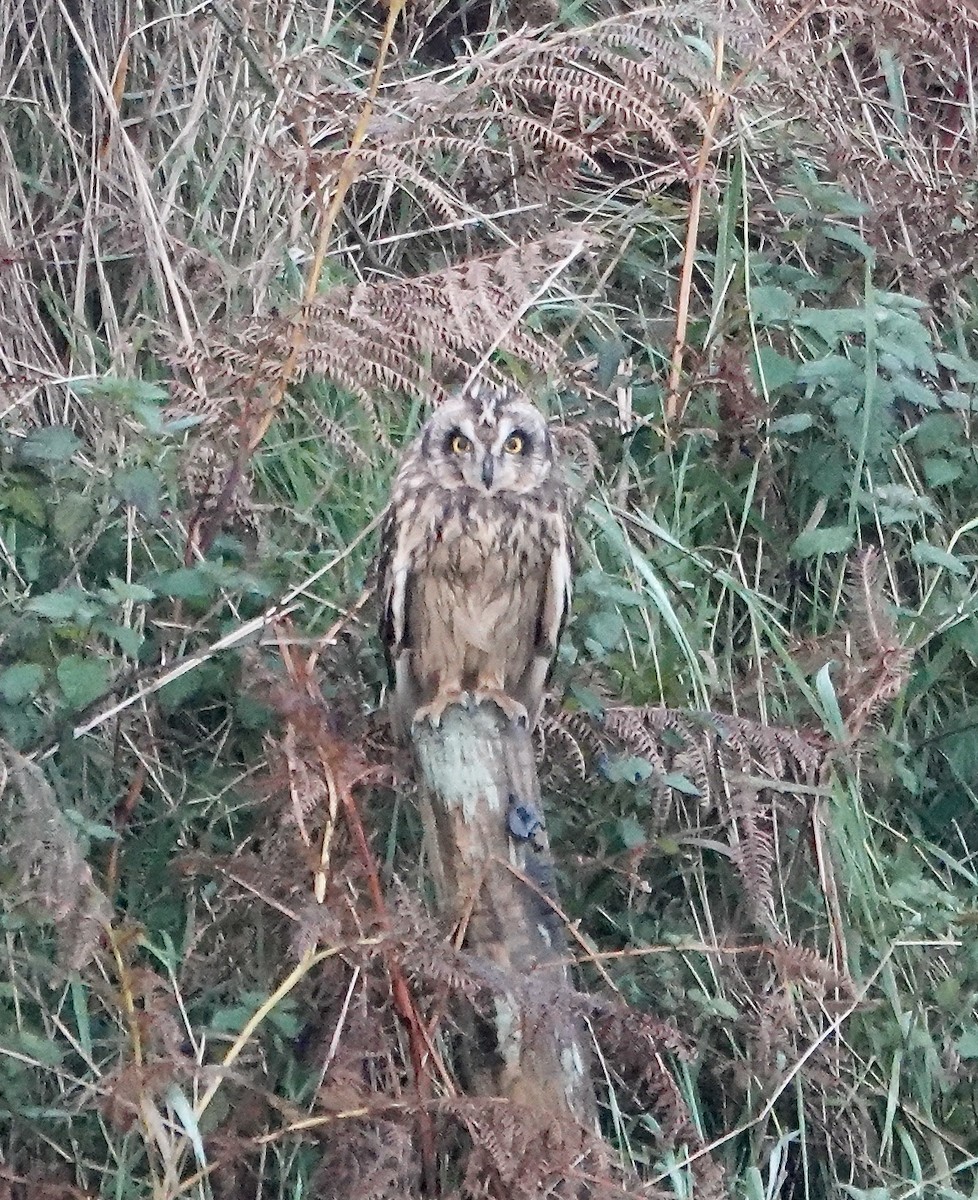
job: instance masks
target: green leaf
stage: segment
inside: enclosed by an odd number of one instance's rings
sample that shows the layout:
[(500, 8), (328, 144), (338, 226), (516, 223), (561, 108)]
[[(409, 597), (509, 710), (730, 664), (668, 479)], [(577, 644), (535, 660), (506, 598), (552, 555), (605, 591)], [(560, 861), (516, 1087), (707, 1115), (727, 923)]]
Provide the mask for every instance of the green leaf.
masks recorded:
[(960, 417), (948, 413), (928, 414), (915, 429), (914, 443), (920, 452), (928, 455), (945, 450), (954, 452), (960, 449), (965, 435), (965, 431)]
[(45, 674), (44, 669), (33, 663), (18, 663), (0, 673), (0, 698), (10, 704), (19, 704), (35, 694), (43, 682)]
[(174, 434), (182, 432), (190, 428), (195, 428), (204, 422), (206, 418), (202, 415), (187, 415), (164, 422), (160, 425), (160, 432), (167, 434)]
[(912, 546), (911, 555), (914, 561), (922, 565), (930, 565), (942, 567), (954, 575), (959, 577), (966, 576), (970, 573), (970, 569), (962, 560), (945, 550), (932, 545), (925, 541), (918, 541)]
[(598, 568), (592, 568), (580, 575), (575, 582), (575, 591), (579, 593), (588, 593), (618, 605), (640, 606), (643, 598), (636, 590), (624, 584), (616, 577)]
[(647, 835), (641, 824), (634, 817), (627, 817), (617, 820), (615, 827), (616, 836), (624, 850), (633, 850), (645, 845), (647, 841)]
[(693, 797), (700, 797), (702, 793), (699, 788), (683, 774), (675, 773), (670, 773), (663, 777), (663, 782), (671, 788), (685, 795)]
[(805, 385), (816, 384), (833, 388), (838, 391), (861, 394), (863, 388), (864, 372), (861, 366), (844, 356), (833, 353), (796, 366), (796, 377), (798, 382)]
[(937, 374), (938, 366), (932, 347), (930, 333), (917, 314), (884, 313), (881, 318), (882, 331), (878, 341), (878, 350), (892, 355), (908, 369), (921, 372), (932, 376)]
[(267, 705), (263, 704), (247, 694), (238, 695), (235, 704), (235, 715), (239, 723), (246, 729), (264, 731), (270, 728), (275, 720), (275, 711)]
[(620, 645), (624, 630), (624, 623), (619, 613), (615, 610), (611, 609), (592, 614), (586, 621), (586, 629), (591, 638), (604, 650), (614, 650)]
[(111, 666), (107, 659), (70, 655), (59, 662), (56, 673), (59, 684), (66, 699), (73, 708), (83, 708), (107, 691), (111, 677)]
[(62, 590), (44, 593), (33, 598), (26, 605), (27, 610), (55, 622), (75, 622), (85, 625), (89, 624), (99, 613), (100, 609), (89, 594), (78, 588), (67, 588)]
[(809, 201), (816, 212), (835, 217), (857, 217), (864, 216), (870, 211), (868, 205), (843, 187), (812, 176), (807, 170), (794, 167), (789, 172), (796, 181), (800, 192)]
[(162, 435), (165, 431), (165, 426), (162, 417), (162, 409), (155, 404), (136, 400), (132, 402), (130, 407), (134, 415), (148, 433), (154, 435)]
[(604, 720), (605, 704), (598, 694), (592, 690), (572, 682), (569, 686), (568, 691), (580, 710), (586, 713), (599, 722)]
[[(210, 1027), (218, 1031), (237, 1032), (252, 1018), (256, 1008), (264, 1004), (264, 999), (254, 992), (244, 992), (240, 1003), (216, 1010), (210, 1022)], [(267, 1016), (267, 1021), (287, 1037), (295, 1037), (301, 1027), (296, 1014), (292, 1011), (287, 1003), (279, 1003)]]
[(937, 409), (940, 405), (940, 400), (936, 391), (924, 385), (917, 379), (903, 372), (898, 372), (891, 375), (890, 383), (895, 397), (922, 409), (929, 410)]
[(623, 758), (605, 760), (602, 766), (602, 773), (611, 782), (625, 782), (631, 784), (636, 784), (650, 778), (654, 773), (653, 767), (646, 759), (636, 756), (629, 756)]
[(63, 497), (53, 508), (52, 524), (60, 544), (64, 546), (75, 546), (84, 534), (91, 530), (93, 517), (93, 505), (87, 497), (77, 494), (72, 494)]
[(120, 604), (130, 602), (138, 604), (150, 602), (156, 598), (156, 593), (151, 589), (140, 584), (128, 582), (120, 579), (116, 576), (109, 575), (109, 587), (100, 590), (99, 595), (108, 604)]
[(871, 246), (853, 230), (845, 226), (826, 223), (822, 227), (822, 232), (826, 238), (855, 250), (867, 260), (871, 262), (875, 259), (875, 252)]
[(220, 1033), (234, 1033), (239, 1032), (253, 1014), (253, 1009), (245, 1004), (239, 1004), (216, 1010), (210, 1020), (209, 1025), (211, 1030)]
[(10, 1023), (4, 1034), (4, 1043), (15, 1051), (45, 1066), (57, 1067), (64, 1061), (65, 1048), (58, 1038), (47, 1036), (14, 1026)]
[(762, 285), (750, 288), (749, 299), (750, 308), (756, 322), (761, 325), (784, 321), (797, 309), (797, 303), (793, 295), (783, 288), (770, 285)]
[(104, 623), (100, 622), (98, 627), (100, 632), (111, 638), (119, 647), (124, 654), (131, 658), (136, 658), (145, 640), (144, 634), (130, 627)]
[(978, 384), (978, 361), (970, 359), (965, 359), (949, 352), (944, 352), (936, 354), (936, 360), (956, 375), (959, 382), (967, 384)]
[(846, 729), (831, 674), (832, 663), (826, 663), (817, 673), (815, 681), (815, 690), (822, 704), (824, 718), (828, 729), (840, 743), (846, 740)]
[(795, 360), (782, 355), (769, 346), (760, 346), (754, 367), (759, 387), (762, 383), (768, 392), (776, 392), (794, 383), (798, 366)]
[(746, 1200), (767, 1200), (767, 1191), (761, 1171), (757, 1167), (751, 1166), (744, 1172), (740, 1183)]
[(135, 508), (147, 521), (154, 522), (159, 520), (162, 512), (160, 480), (156, 472), (147, 466), (141, 466), (130, 471), (121, 473), (114, 481), (114, 490), (126, 505)]
[(202, 565), (191, 567), (183, 567), (164, 574), (156, 579), (154, 585), (159, 595), (183, 599), (207, 599), (214, 595), (218, 586), (211, 572), (207, 571)]
[(626, 353), (623, 344), (620, 339), (613, 337), (601, 339), (597, 346), (598, 368), (597, 376), (599, 388), (609, 389), (619, 370), (620, 364)]
[(804, 307), (795, 315), (793, 323), (799, 327), (812, 329), (828, 345), (835, 345), (846, 335), (866, 333), (867, 313), (864, 308), (844, 308), (822, 309)]
[(791, 556), (795, 558), (807, 558), (829, 553), (842, 553), (848, 550), (853, 543), (853, 533), (849, 526), (826, 526), (802, 532), (791, 547)]
[(934, 998), (941, 1011), (955, 1018), (960, 1011), (962, 1003), (962, 986), (961, 981), (953, 976), (949, 976), (939, 981), (934, 990)]
[(136, 402), (165, 403), (169, 397), (168, 390), (156, 383), (133, 378), (122, 378), (107, 376), (100, 376), (73, 382), (73, 390), (80, 396), (99, 396), (130, 404)]
[(158, 702), (164, 712), (171, 713), (177, 710), (184, 702), (199, 691), (207, 680), (203, 677), (201, 669), (187, 671), (159, 689), (157, 696)]
[(112, 827), (103, 823), (93, 821), (77, 810), (72, 808), (65, 808), (63, 812), (65, 820), (86, 837), (94, 841), (114, 841), (119, 839), (119, 833)]
[(699, 1007), (702, 1012), (730, 1021), (736, 1020), (741, 1016), (740, 1011), (727, 999), (718, 995), (711, 995), (697, 988), (692, 988), (687, 992), (688, 999)]
[(37, 527), (43, 527), (46, 522), (46, 512), (44, 504), (37, 492), (25, 486), (14, 486), (0, 494), (0, 508), (21, 519)]
[(880, 523), (884, 527), (913, 524), (919, 521), (920, 514), (916, 509), (905, 507), (898, 507), (882, 503), (875, 511)]
[(905, 509), (917, 515), (924, 514), (935, 519), (940, 519), (940, 513), (933, 501), (927, 496), (901, 484), (884, 484), (876, 487), (873, 493), (864, 493), (868, 502), (873, 499), (895, 508)]
[(18, 457), (23, 461), (34, 464), (46, 464), (62, 463), (68, 461), (82, 445), (81, 441), (67, 426), (49, 426), (32, 430), (25, 439), (17, 444), (16, 451)]
[(978, 1025), (972, 1024), (966, 1028), (958, 1040), (957, 1047), (958, 1053), (963, 1060), (978, 1059)]
[(935, 456), (923, 460), (922, 465), (926, 483), (933, 488), (947, 485), (958, 479), (964, 471), (960, 462), (943, 457)]
[(790, 435), (802, 432), (810, 428), (814, 424), (815, 418), (811, 413), (798, 413), (785, 416), (772, 421), (769, 428), (772, 434)]
[(173, 1110), (193, 1148), (198, 1165), (202, 1168), (207, 1168), (207, 1159), (197, 1113), (180, 1087), (175, 1083), (171, 1083), (165, 1094), (167, 1102)]

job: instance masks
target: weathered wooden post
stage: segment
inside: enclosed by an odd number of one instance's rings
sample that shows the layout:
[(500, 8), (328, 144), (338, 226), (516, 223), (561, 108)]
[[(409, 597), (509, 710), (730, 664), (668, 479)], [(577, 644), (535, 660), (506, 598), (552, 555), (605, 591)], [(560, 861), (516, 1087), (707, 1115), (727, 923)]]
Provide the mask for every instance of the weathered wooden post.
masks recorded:
[(438, 730), (423, 722), (412, 735), (424, 785), (423, 818), (439, 904), (445, 915), (460, 921), (468, 914), (465, 949), (495, 965), (514, 985), (495, 994), (492, 1046), (474, 1063), (470, 1085), (476, 1095), (506, 1097), (555, 1118), (572, 1117), (590, 1132), (596, 1129), (596, 1103), (589, 1067), (590, 1057), (586, 1023), (572, 1012), (563, 927), (547, 898), (554, 897), (552, 859), (542, 820), (541, 798), (531, 735), (523, 728), (515, 728), (493, 704), (485, 704), (473, 710), (457, 707), (447, 709)]

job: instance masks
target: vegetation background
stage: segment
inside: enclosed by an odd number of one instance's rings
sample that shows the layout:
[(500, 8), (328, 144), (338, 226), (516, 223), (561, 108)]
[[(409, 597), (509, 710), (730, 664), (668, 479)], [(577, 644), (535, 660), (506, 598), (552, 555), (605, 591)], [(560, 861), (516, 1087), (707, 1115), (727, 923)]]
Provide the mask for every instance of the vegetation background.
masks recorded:
[[(436, 1179), (443, 1196), (540, 1197), (575, 1176), (600, 1196), (972, 1198), (978, 1189), (976, 857), (978, 526), (976, 205), (978, 16), (950, 0), (694, 0), (643, 7), (620, 0), (270, 0), (0, 0), (0, 926), (0, 1197), (404, 1197)], [(388, 743), (369, 585), (375, 531), (398, 448), (443, 391), (475, 369), (524, 382), (549, 407), (589, 485), (580, 511), (578, 592), (540, 742), (560, 890), (596, 1041), (606, 1151), (577, 1156), (523, 1113), (463, 1096), (447, 1007), (453, 991), (490, 1005), (494, 982), (432, 921), (408, 760)], [(413, 1035), (423, 1027), (432, 1051), (421, 1064)]]

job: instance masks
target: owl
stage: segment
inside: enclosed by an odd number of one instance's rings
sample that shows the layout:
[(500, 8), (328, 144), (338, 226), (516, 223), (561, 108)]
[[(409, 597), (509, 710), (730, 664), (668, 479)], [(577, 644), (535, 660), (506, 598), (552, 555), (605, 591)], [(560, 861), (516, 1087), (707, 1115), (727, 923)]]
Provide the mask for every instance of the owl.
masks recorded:
[(567, 489), (547, 424), (541, 412), (511, 385), (500, 390), (478, 381), (437, 408), (406, 452), (396, 475), (381, 540), (379, 575), (382, 597), (381, 632), (390, 674), (390, 714), (395, 732), (403, 738), (411, 725), (426, 721), (437, 727), (448, 706), (493, 703), (514, 723), (532, 729), (538, 719), (547, 680), (570, 603), (572, 566)]

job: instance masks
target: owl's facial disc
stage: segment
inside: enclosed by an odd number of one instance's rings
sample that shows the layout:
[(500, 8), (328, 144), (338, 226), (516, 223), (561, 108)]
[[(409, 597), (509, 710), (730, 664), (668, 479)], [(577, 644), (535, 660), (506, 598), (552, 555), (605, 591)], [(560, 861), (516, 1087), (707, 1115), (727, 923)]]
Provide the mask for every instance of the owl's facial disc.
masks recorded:
[(514, 493), (527, 495), (545, 481), (551, 473), (552, 450), (545, 420), (534, 406), (519, 400), (489, 401), (480, 393), (473, 398), (462, 397), (457, 403), (444, 407), (435, 418), (427, 439), (429, 455), (438, 455), (447, 469), (442, 474), (442, 486), (465, 487), (484, 494)]
[(524, 408), (503, 416), (493, 434), (492, 444), (486, 449), (493, 461), (493, 492), (530, 493), (547, 479), (551, 471), (552, 455), (547, 429), (543, 417), (534, 409)]
[(465, 418), (449, 423), (441, 439), (441, 452), (451, 470), (445, 482), (452, 480), (455, 486), (463, 485), (484, 490), (486, 485), (482, 482), (482, 467), (485, 457), (485, 450), (478, 433), (472, 421)]

